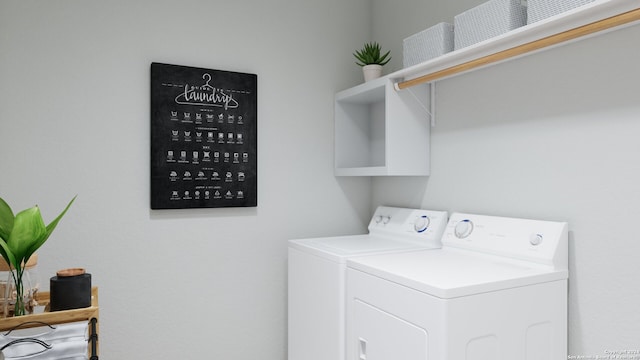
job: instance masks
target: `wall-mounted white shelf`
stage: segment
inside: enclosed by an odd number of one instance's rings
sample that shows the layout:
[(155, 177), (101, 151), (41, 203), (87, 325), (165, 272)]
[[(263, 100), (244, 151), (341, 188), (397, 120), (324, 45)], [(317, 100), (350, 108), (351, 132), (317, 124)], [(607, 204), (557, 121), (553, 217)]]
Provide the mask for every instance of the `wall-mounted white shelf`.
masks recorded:
[(442, 79), (484, 67), (549, 49), (627, 26), (636, 25), (640, 22), (640, 0), (597, 0), (596, 1), (568, 11), (516, 29), (492, 38), (395, 72), (386, 76), (398, 82), (398, 88), (403, 89), (418, 84)]
[(429, 101), (427, 82), (432, 82), (565, 44), (609, 31), (640, 23), (640, 0), (597, 0), (586, 5), (514, 30), (496, 37), (449, 53), (434, 59), (395, 72), (373, 81), (339, 92), (335, 98), (335, 175), (342, 176), (429, 176), (429, 117), (421, 101)]

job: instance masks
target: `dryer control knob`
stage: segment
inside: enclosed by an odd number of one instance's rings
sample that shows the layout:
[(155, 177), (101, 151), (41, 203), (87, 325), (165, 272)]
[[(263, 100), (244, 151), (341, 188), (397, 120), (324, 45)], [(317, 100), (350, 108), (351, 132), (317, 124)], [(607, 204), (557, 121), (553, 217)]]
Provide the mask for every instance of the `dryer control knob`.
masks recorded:
[(472, 232), (474, 227), (472, 221), (467, 219), (466, 219), (457, 223), (454, 230), (454, 233), (456, 237), (462, 239), (468, 237)]
[(424, 215), (422, 215), (415, 220), (414, 225), (414, 230), (419, 233), (421, 233), (425, 231), (428, 227), (430, 223), (430, 220), (428, 216)]
[(384, 216), (382, 220), (383, 224), (385, 224), (385, 225), (390, 222), (391, 218), (390, 216)]
[(539, 234), (532, 234), (529, 240), (531, 245), (536, 246), (543, 242), (543, 236)]
[(381, 215), (377, 215), (374, 219), (375, 223), (380, 223), (382, 221), (383, 217)]

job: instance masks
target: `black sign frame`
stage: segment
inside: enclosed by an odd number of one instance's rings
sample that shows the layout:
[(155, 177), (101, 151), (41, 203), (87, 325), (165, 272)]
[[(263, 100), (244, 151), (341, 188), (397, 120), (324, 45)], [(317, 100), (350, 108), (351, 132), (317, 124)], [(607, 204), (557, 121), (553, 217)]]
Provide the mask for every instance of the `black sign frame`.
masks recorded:
[(157, 63), (151, 63), (151, 209), (219, 208), (224, 207), (257, 207), (257, 75), (244, 73)]

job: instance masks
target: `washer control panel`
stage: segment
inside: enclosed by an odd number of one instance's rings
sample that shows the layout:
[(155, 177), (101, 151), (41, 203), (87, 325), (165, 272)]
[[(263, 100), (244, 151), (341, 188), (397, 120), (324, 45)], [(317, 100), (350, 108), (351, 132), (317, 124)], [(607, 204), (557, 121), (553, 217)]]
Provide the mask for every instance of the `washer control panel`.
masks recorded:
[(444, 246), (454, 247), (517, 259), (531, 261), (544, 264), (555, 265), (566, 268), (567, 262), (568, 225), (564, 222), (559, 222), (512, 218), (480, 215), (453, 213), (450, 218), (443, 236), (442, 241)]
[(446, 211), (440, 211), (379, 206), (376, 210), (370, 222), (368, 227), (370, 234), (389, 237), (390, 236), (409, 240), (422, 242), (427, 241), (440, 243), (442, 235), (446, 227), (448, 219), (448, 215)]

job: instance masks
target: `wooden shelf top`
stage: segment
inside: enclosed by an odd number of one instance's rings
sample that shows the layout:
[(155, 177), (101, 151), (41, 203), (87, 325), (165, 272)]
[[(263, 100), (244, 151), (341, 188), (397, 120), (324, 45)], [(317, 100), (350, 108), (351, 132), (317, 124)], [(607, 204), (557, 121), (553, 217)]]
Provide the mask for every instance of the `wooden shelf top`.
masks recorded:
[[(99, 306), (98, 305), (98, 287), (92, 287), (92, 306), (84, 308), (51, 312), (46, 311), (41, 313), (37, 313), (28, 315), (0, 319), (0, 331), (6, 331), (16, 327), (27, 322), (39, 322), (51, 325), (72, 322), (87, 320), (98, 317)], [(50, 292), (43, 292), (37, 293), (36, 298), (38, 302), (39, 306), (48, 306), (50, 299)], [(39, 323), (32, 326), (41, 326)]]

